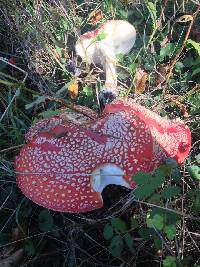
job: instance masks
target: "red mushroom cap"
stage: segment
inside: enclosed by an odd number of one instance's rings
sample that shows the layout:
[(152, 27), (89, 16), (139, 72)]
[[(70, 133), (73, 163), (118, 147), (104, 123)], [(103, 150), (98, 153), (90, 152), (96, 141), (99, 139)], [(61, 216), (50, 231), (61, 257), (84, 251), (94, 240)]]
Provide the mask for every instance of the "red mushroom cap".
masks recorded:
[(179, 164), (183, 163), (185, 159), (188, 155), (191, 148), (191, 134), (190, 129), (186, 126), (184, 122), (179, 119), (171, 120), (161, 117), (157, 114), (147, 109), (142, 106), (136, 104), (129, 100), (128, 102), (122, 101), (116, 102), (112, 104), (106, 106), (104, 110), (104, 114), (109, 113), (117, 113), (121, 111), (125, 111), (131, 113), (135, 115), (143, 121), (149, 127), (154, 143), (154, 156), (161, 164), (163, 161), (163, 156), (160, 157), (160, 153), (167, 155), (164, 157), (169, 157), (175, 159)]
[[(17, 177), (17, 182), (20, 188), (25, 195), (39, 205), (58, 211), (77, 212), (84, 212), (99, 208), (102, 206), (102, 201), (101, 194), (92, 190), (90, 178), (91, 169), (95, 168), (96, 164), (101, 161), (101, 152), (104, 146), (105, 140), (104, 138), (97, 138), (92, 132), (71, 123), (69, 123), (62, 127), (57, 126), (49, 132), (41, 132), (22, 148), (15, 162)], [(55, 133), (63, 134), (63, 137), (55, 137)]]
[(55, 210), (65, 212), (87, 212), (102, 207), (103, 203), (100, 190), (98, 193), (98, 187), (93, 186), (95, 173), (102, 169), (106, 168), (110, 170), (116, 170), (115, 166), (120, 170), (120, 174), (125, 182), (121, 184), (130, 188), (135, 188), (136, 184), (131, 178), (133, 174), (139, 171), (149, 172), (153, 170), (161, 164), (169, 157), (176, 159), (181, 164), (188, 154), (191, 144), (191, 138), (189, 130), (182, 121), (172, 121), (162, 118), (156, 114), (140, 106), (127, 102), (117, 102), (106, 106), (102, 117), (97, 120), (90, 119), (89, 123), (81, 125), (70, 120), (68, 115), (64, 113), (39, 122), (31, 129), (27, 135), (28, 144), (24, 145), (19, 154), (15, 162), (17, 177), (17, 182), (23, 193), (29, 198), (40, 205)]

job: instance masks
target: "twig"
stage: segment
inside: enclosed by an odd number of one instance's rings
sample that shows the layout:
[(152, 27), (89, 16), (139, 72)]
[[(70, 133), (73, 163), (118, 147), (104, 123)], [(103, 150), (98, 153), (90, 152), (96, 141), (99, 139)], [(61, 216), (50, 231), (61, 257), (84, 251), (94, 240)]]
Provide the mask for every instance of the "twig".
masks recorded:
[[(191, 31), (192, 27), (197, 16), (200, 10), (200, 3), (197, 7), (196, 11), (193, 13), (192, 17), (193, 19), (191, 21), (188, 29), (184, 40), (182, 45), (180, 49), (177, 53), (176, 55), (169, 65), (169, 70), (168, 74), (166, 78), (166, 79), (165, 83), (166, 85), (169, 80), (172, 74), (172, 72), (177, 61), (180, 56), (180, 55), (185, 47), (187, 41)], [(165, 94), (165, 90), (163, 90), (164, 95)]]
[(197, 84), (196, 86), (187, 92), (186, 91), (185, 95), (181, 96), (178, 96), (177, 99), (180, 103), (181, 102), (183, 101), (188, 97), (198, 92), (200, 92), (200, 84)]
[(4, 149), (0, 150), (0, 153), (3, 153), (8, 152), (8, 151), (17, 149), (23, 146), (23, 144), (19, 145), (11, 147)]
[(200, 217), (197, 217), (190, 215), (187, 214), (174, 209), (172, 209), (165, 207), (150, 203), (143, 201), (139, 201), (141, 200), (134, 199), (134, 202), (144, 204), (151, 207), (155, 207), (171, 212), (177, 214), (181, 216), (183, 216), (188, 219), (199, 221), (200, 221)]
[(64, 100), (52, 97), (48, 97), (46, 98), (52, 101), (58, 102), (64, 105), (65, 107), (75, 111), (86, 116), (91, 119), (95, 119), (93, 117), (89, 115), (85, 112), (84, 111), (79, 109), (76, 104), (69, 104), (64, 101)]
[(20, 88), (18, 88), (15, 93), (7, 107), (2, 115), (0, 119), (0, 124), (1, 122), (9, 109), (17, 96), (20, 94)]
[(153, 224), (153, 228), (157, 235), (164, 245), (168, 251), (169, 251), (171, 255), (175, 256), (175, 254), (168, 244), (167, 243), (167, 242), (163, 236), (161, 234), (156, 228)]

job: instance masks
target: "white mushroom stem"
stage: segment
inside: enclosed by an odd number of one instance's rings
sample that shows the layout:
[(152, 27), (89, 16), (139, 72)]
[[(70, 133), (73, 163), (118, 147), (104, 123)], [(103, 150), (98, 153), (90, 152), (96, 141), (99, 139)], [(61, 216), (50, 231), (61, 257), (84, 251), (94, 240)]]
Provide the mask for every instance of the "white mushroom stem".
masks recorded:
[(115, 90), (116, 90), (117, 86), (117, 80), (116, 65), (117, 61), (115, 55), (111, 53), (107, 55), (105, 55), (105, 69), (106, 75), (105, 86), (103, 87), (108, 88)]
[(133, 46), (135, 42), (136, 36), (136, 32), (134, 26), (129, 23), (129, 22), (121, 20), (112, 20), (108, 21), (95, 31), (86, 33), (80, 36), (80, 38), (76, 44), (76, 51), (79, 56), (86, 62), (95, 64), (99, 64), (103, 66), (106, 73), (105, 89), (112, 89), (113, 91), (117, 90), (117, 77), (116, 68), (117, 60), (116, 56), (119, 54), (126, 54), (130, 51)]
[(122, 169), (117, 166), (113, 164), (105, 164), (95, 169), (95, 170), (92, 174), (91, 185), (93, 190), (101, 193), (106, 186), (111, 184), (120, 185), (129, 188), (131, 188), (129, 184), (123, 179), (124, 172)]

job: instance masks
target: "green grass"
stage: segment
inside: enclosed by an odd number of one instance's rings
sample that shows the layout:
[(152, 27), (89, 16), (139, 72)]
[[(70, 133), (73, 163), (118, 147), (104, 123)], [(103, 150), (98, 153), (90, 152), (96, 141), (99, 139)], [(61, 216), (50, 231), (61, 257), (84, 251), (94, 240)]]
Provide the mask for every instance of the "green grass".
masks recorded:
[[(14, 57), (17, 65), (28, 74), (24, 82), (25, 73), (0, 61), (0, 215), (0, 267), (5, 261), (12, 260), (15, 266), (106, 266), (162, 266), (166, 267), (183, 266), (200, 266), (199, 234), (200, 220), (199, 213), (200, 209), (199, 184), (200, 122), (200, 90), (199, 75), (200, 63), (199, 46), (195, 30), (200, 22), (200, 14), (196, 17), (188, 38), (194, 41), (185, 41), (192, 17), (187, 16), (186, 23), (182, 16), (194, 14), (198, 7), (195, 1), (166, 1), (166, 6), (160, 1), (151, 2), (109, 0), (83, 3), (85, 1), (53, 1), (51, 5), (46, 1), (24, 1), (0, 1), (0, 19), (0, 57), (8, 58)], [(158, 182), (147, 199), (138, 191), (136, 199), (129, 190), (113, 186), (106, 188), (103, 193), (104, 201), (104, 208), (87, 214), (72, 214), (49, 211), (38, 206), (24, 197), (16, 185), (14, 169), (14, 159), (24, 141), (24, 134), (35, 121), (50, 114), (66, 104), (77, 103), (99, 110), (96, 93), (103, 83), (99, 70), (93, 68), (88, 73), (88, 67), (78, 60), (77, 65), (83, 72), (77, 81), (79, 85), (79, 95), (73, 100), (69, 97), (68, 85), (76, 79), (64, 66), (74, 54), (74, 45), (79, 34), (98, 27), (90, 24), (93, 10), (102, 10), (103, 17), (99, 24), (108, 19), (125, 19), (134, 24), (137, 30), (137, 41), (130, 54), (120, 58), (118, 72), (121, 91), (139, 103), (145, 105), (163, 116), (167, 115), (171, 118), (182, 117), (192, 131), (192, 150), (184, 165), (178, 168), (173, 168), (162, 176), (162, 183)], [(141, 68), (149, 75), (141, 94), (135, 95), (137, 68)], [(17, 258), (15, 252), (22, 248), (24, 253)], [(167, 77), (168, 66), (173, 67), (171, 76)], [(172, 96), (176, 98), (176, 102), (172, 101)], [(159, 87), (157, 81), (162, 82)]]

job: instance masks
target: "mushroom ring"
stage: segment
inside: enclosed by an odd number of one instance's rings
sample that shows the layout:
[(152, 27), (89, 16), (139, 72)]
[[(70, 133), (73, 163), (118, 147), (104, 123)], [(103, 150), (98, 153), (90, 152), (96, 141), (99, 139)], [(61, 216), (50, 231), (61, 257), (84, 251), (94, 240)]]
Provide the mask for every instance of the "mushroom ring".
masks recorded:
[(118, 100), (106, 106), (101, 117), (98, 117), (94, 111), (84, 107), (77, 107), (81, 110), (81, 114), (77, 113), (64, 111), (58, 115), (37, 122), (28, 132), (26, 136), (26, 143), (22, 148), (15, 162), (15, 166), (17, 183), (25, 196), (41, 206), (54, 210), (64, 212), (85, 212), (100, 208), (104, 205), (101, 194), (102, 190), (109, 184), (116, 184), (134, 189), (137, 186), (132, 177), (137, 171), (151, 172), (165, 161), (169, 157), (175, 159), (180, 165), (188, 155), (191, 145), (191, 134), (189, 128), (180, 120), (170, 120), (163, 118), (143, 107), (129, 101), (122, 101)]

